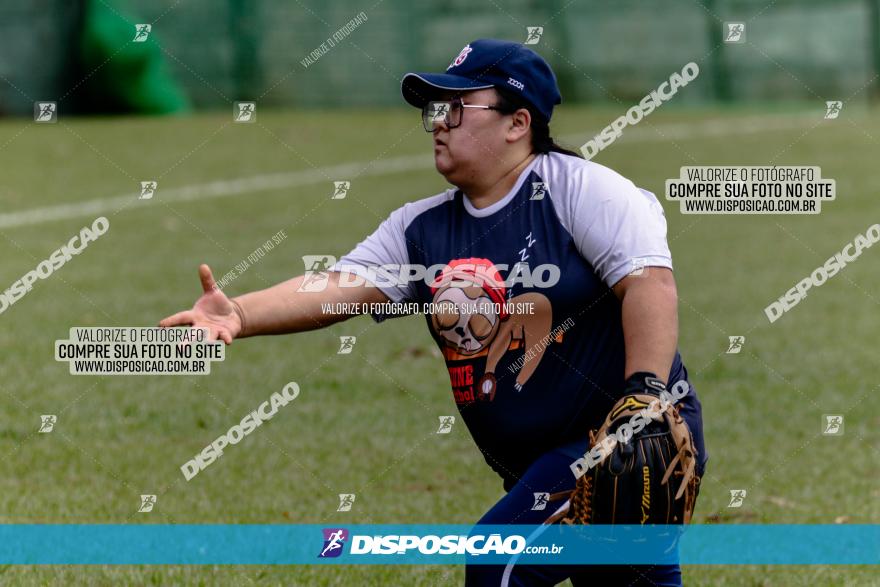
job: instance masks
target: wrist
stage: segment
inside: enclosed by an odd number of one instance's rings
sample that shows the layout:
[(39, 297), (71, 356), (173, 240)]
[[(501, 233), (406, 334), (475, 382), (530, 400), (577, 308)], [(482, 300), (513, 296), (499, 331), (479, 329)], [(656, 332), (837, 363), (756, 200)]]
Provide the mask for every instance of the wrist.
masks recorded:
[(666, 391), (666, 384), (652, 372), (640, 371), (632, 374), (627, 378), (624, 384), (624, 395), (636, 393), (648, 393), (653, 395), (657, 395)]
[(240, 328), (238, 333), (234, 338), (240, 338), (245, 336), (246, 328), (246, 322), (245, 313), (242, 307), (238, 301), (234, 299), (230, 299), (233, 306), (233, 309), (239, 320), (240, 324)]

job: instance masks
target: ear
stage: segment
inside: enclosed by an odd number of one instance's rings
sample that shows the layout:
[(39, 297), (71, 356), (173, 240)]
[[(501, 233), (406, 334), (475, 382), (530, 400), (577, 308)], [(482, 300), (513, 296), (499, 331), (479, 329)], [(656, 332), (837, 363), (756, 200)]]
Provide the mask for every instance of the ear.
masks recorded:
[(507, 132), (506, 140), (510, 143), (513, 143), (519, 140), (524, 136), (528, 135), (531, 122), (531, 116), (528, 110), (524, 108), (521, 108), (511, 115), (511, 122)]

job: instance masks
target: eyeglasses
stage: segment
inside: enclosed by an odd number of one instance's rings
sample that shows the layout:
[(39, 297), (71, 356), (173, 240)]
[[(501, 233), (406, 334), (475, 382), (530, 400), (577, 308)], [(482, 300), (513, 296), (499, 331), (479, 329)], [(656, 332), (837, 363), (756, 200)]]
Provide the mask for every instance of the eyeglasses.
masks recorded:
[(465, 104), (460, 98), (455, 98), (450, 101), (436, 101), (428, 102), (422, 109), (422, 115), (423, 125), (426, 132), (433, 132), (437, 123), (443, 122), (447, 128), (454, 128), (460, 126), (462, 119), (463, 108), (472, 108), (503, 111), (500, 107), (488, 105)]

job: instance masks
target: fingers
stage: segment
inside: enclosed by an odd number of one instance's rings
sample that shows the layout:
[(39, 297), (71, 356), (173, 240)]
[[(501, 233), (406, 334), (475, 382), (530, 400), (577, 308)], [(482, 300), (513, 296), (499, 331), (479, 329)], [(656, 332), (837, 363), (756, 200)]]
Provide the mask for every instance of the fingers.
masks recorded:
[(231, 345), (233, 340), (231, 335), (229, 331), (225, 330), (218, 330), (218, 335), (221, 340), (227, 345)]
[(192, 310), (188, 310), (179, 312), (160, 321), (158, 325), (161, 327), (168, 327), (184, 325), (192, 325), (194, 322), (194, 314)]
[(222, 328), (208, 327), (208, 334), (205, 341), (211, 342), (215, 341), (220, 340), (226, 344), (227, 346), (232, 344), (233, 338), (229, 330)]
[(199, 275), (204, 293), (212, 293), (217, 287), (211, 271), (207, 264), (201, 264), (199, 267)]

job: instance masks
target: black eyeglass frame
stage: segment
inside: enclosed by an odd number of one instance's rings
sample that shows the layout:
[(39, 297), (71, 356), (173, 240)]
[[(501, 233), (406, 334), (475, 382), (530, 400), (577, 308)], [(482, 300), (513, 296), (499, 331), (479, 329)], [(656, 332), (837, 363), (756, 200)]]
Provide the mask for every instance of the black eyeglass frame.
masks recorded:
[[(436, 105), (446, 104), (448, 107), (445, 111), (442, 121), (448, 129), (456, 128), (461, 125), (463, 118), (463, 113), (465, 108), (473, 108), (490, 110), (494, 110), (505, 113), (505, 109), (495, 105), (465, 104), (461, 97), (456, 97), (448, 101), (431, 101), (426, 103), (422, 109), (422, 116), (423, 126), (426, 132), (433, 133), (436, 129), (435, 123), (439, 121), (438, 116), (439, 112)], [(457, 121), (453, 123), (453, 112), (458, 111)], [(458, 106), (458, 110), (454, 110), (453, 106)]]

